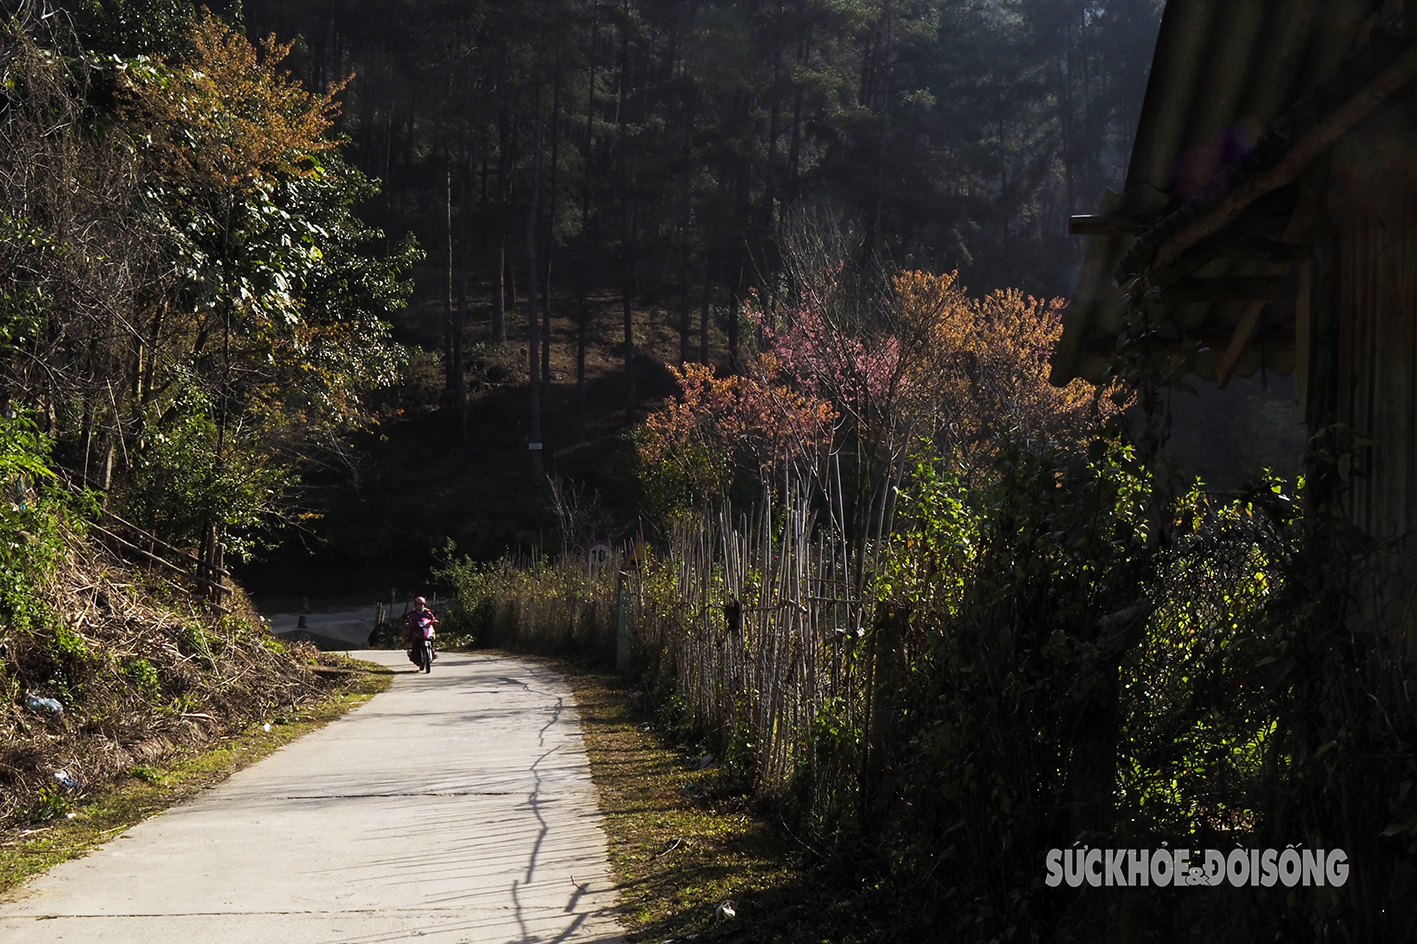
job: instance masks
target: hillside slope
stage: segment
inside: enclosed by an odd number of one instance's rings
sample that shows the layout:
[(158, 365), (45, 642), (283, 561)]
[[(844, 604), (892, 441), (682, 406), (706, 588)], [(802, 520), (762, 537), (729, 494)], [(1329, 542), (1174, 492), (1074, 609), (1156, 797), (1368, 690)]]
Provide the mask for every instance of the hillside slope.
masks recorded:
[(85, 535), (83, 521), (59, 512), (46, 527), (19, 532), (29, 544), (45, 544), (43, 565), (32, 568), (26, 603), (18, 607), (9, 595), (0, 641), (0, 832), (64, 816), (82, 795), (189, 748), (195, 748), (315, 698), (328, 689), (328, 676), (317, 671), (318, 653), (303, 643), (288, 647), (270, 634), (239, 590), (227, 616), (195, 604), (158, 573), (136, 569)]
[[(466, 378), (469, 395), (465, 439), (453, 411), (442, 406), (442, 306), (427, 297), (398, 316), (396, 336), (416, 351), (401, 388), (386, 392), (385, 418), (375, 430), (354, 440), (357, 468), (308, 481), (315, 518), (304, 533), (286, 531), (282, 546), (260, 561), (237, 568), (243, 582), (266, 608), (283, 609), (306, 597), (330, 603), (366, 604), (400, 590), (423, 587), (449, 538), (462, 552), (487, 560), (510, 550), (555, 549), (560, 542), (560, 524), (546, 487), (533, 481), (527, 452), (529, 400), (524, 303), (508, 316), (508, 341), (492, 344), (489, 305), (470, 307), (466, 337)], [(603, 291), (592, 296), (586, 360), (586, 438), (579, 440), (576, 380), (576, 300), (572, 294), (552, 294), (551, 382), (543, 391), (543, 435), (547, 475), (577, 498), (579, 530), (604, 536), (637, 525), (638, 492), (632, 447), (627, 438), (622, 313), (619, 296)], [(639, 419), (678, 389), (666, 365), (678, 360), (678, 327), (662, 309), (636, 307), (635, 416)], [(710, 358), (722, 361), (726, 354), (717, 311), (711, 338)], [(420, 285), (439, 284), (438, 273), (415, 272)]]

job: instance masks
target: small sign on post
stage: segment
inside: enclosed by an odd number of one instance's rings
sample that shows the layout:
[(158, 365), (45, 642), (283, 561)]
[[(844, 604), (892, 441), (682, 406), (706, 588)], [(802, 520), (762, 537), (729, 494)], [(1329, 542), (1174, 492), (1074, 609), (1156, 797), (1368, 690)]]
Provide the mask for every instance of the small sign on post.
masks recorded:
[(629, 572), (638, 573), (647, 559), (647, 554), (643, 538), (641, 535), (635, 539), (627, 554), (623, 569)]
[(593, 579), (613, 560), (613, 549), (611, 543), (607, 540), (594, 540), (588, 544), (586, 553), (588, 572)]

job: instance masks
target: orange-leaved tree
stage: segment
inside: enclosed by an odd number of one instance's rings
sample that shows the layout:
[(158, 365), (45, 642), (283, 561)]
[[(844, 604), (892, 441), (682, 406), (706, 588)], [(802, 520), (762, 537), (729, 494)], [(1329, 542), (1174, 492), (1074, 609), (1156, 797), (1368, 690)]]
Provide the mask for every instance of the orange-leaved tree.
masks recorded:
[(958, 285), (956, 273), (936, 274), (916, 270), (898, 273), (892, 280), (895, 310), (906, 334), (920, 339), (920, 355), (910, 361), (911, 408), (919, 412), (918, 430), (932, 433), (939, 450), (958, 453), (971, 460), (989, 452), (1007, 438), (1058, 441), (1071, 439), (1091, 428), (1094, 408), (1104, 412), (1115, 410), (1110, 401), (1095, 403), (1094, 388), (1080, 380), (1060, 389), (1048, 384), (1048, 358), (1062, 331), (1063, 299), (1040, 300), (1015, 289), (997, 290), (981, 298), (971, 297)]
[(755, 475), (755, 485), (776, 483), (785, 465), (812, 463), (818, 450), (829, 442), (835, 415), (827, 401), (798, 392), (780, 380), (772, 357), (761, 358), (754, 375), (718, 377), (713, 367), (685, 363), (681, 369), (670, 367), (682, 390), (678, 398), (670, 398), (636, 430), (635, 440), (650, 508), (666, 517), (701, 508), (728, 494), (740, 472)]
[(147, 131), (148, 144), (168, 179), (185, 185), (190, 195), (225, 203), (244, 193), (275, 182), (282, 175), (309, 175), (319, 172), (314, 158), (338, 146), (327, 134), (338, 112), (336, 97), (349, 80), (340, 81), (322, 93), (311, 92), (279, 67), (295, 45), (268, 36), (257, 49), (241, 32), (209, 12), (193, 28), (191, 57), (177, 62), (132, 61), (126, 70), (137, 113)]
[[(156, 297), (142, 329), (147, 378), (137, 404), (151, 433), (135, 451), (136, 483), (191, 483), (182, 501), (168, 500), (169, 485), (135, 489), (133, 508), (150, 526), (185, 541), (228, 522), (249, 526), (285, 505), (293, 473), (317, 456), (341, 452), (340, 434), (370, 421), (368, 390), (395, 381), (400, 353), (384, 317), (408, 296), (400, 274), (417, 253), (411, 243), (390, 254), (381, 253), (382, 234), (359, 221), (352, 207), (376, 192), (376, 185), (342, 160), (332, 130), (341, 83), (314, 93), (280, 66), (292, 47), (268, 38), (258, 49), (237, 29), (208, 13), (195, 23), (188, 52), (177, 58), (121, 61), (124, 124), (143, 165), (151, 214), (161, 221), (170, 278)], [(231, 503), (232, 468), (271, 469), (238, 512)], [(164, 454), (148, 447), (164, 438), (182, 445)], [(168, 466), (182, 462), (202, 469), (194, 474)]]

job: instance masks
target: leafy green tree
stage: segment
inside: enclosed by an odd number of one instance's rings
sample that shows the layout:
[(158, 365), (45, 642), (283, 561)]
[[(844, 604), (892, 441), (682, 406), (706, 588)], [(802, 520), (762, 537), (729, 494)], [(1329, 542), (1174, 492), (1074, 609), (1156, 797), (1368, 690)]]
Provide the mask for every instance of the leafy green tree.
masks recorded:
[[(172, 55), (189, 49), (191, 30), (197, 19), (196, 5), (188, 0), (77, 0), (75, 26), (78, 38), (86, 50), (103, 55)], [(220, 11), (231, 4), (212, 3), (204, 5)]]
[[(418, 253), (409, 239), (392, 245), (356, 215), (356, 204), (373, 198), (377, 185), (343, 160), (332, 132), (335, 90), (310, 93), (280, 68), (288, 48), (268, 39), (261, 51), (211, 13), (172, 21), (189, 23), (182, 43), (158, 56), (80, 53), (86, 37), (67, 31), (66, 20), (28, 4), (4, 24), (8, 78), (0, 111), (0, 210), (0, 334), (5, 401), (32, 408), (61, 465), (129, 497), (134, 513), (169, 537), (189, 542), (193, 509), (206, 515), (207, 547), (227, 525), (242, 532), (292, 513), (297, 474), (312, 463), (345, 454), (344, 434), (371, 421), (368, 393), (395, 380), (402, 350), (391, 339), (387, 315), (405, 302), (409, 287), (401, 275)], [(85, 7), (77, 21), (88, 26), (162, 7), (102, 4)], [(245, 474), (250, 492), (227, 495)], [(189, 476), (178, 468), (185, 454), (196, 464)]]
[[(375, 191), (372, 182), (340, 160), (330, 129), (337, 87), (323, 94), (310, 93), (278, 66), (290, 49), (268, 38), (262, 55), (239, 33), (209, 14), (194, 27), (190, 59), (128, 62), (125, 69), (129, 134), (141, 136), (152, 177), (148, 195), (166, 225), (174, 270), (182, 274), (171, 287), (171, 314), (150, 357), (171, 361), (168, 382), (149, 389), (149, 399), (163, 405), (152, 431), (198, 456), (195, 439), (210, 431), (216, 468), (198, 474), (186, 490), (205, 482), (209, 500), (185, 503), (211, 513), (206, 525), (252, 526), (250, 508), (279, 511), (282, 488), (257, 488), (264, 501), (247, 501), (239, 513), (226, 500), (226, 461), (257, 470), (281, 454), (289, 467), (367, 421), (364, 393), (395, 380), (399, 356), (383, 316), (403, 304), (408, 290), (397, 277), (417, 254), (411, 242), (383, 260), (369, 253), (370, 243), (383, 235), (356, 220), (352, 206)], [(171, 462), (159, 455), (140, 469), (171, 468)]]
[(151, 424), (155, 431), (137, 455), (125, 499), (125, 512), (179, 546), (200, 546), (212, 521), (222, 523), (226, 547), (238, 557), (247, 558), (267, 544), (270, 517), (288, 508), (295, 479), (290, 469), (278, 462), (267, 445), (245, 429), (226, 440), (224, 453), (216, 450), (218, 438), (209, 407), (192, 394), (167, 407), (167, 417)]
[(39, 432), (31, 419), (25, 416), (0, 415), (0, 622), (23, 631), (46, 619), (47, 612), (37, 589), (44, 576), (58, 558), (60, 545), (55, 526), (54, 509), (49, 503), (38, 501), (39, 487), (55, 477), (48, 464), (50, 441)]

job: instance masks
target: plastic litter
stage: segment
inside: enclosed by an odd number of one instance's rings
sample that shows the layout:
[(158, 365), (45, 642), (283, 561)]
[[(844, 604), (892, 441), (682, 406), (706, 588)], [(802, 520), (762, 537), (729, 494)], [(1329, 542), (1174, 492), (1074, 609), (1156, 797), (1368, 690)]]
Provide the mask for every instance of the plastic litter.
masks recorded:
[(54, 772), (54, 778), (65, 790), (72, 791), (76, 791), (81, 790), (84, 785), (82, 780), (79, 779), (66, 770), (62, 770)]
[(720, 920), (728, 920), (736, 917), (736, 908), (735, 903), (731, 900), (727, 900), (719, 904), (715, 912), (716, 918)]
[(264, 723), (262, 727), (263, 732), (269, 732), (271, 729), (271, 725), (268, 723)]
[(61, 703), (54, 699), (40, 696), (33, 692), (27, 692), (25, 698), (25, 705), (31, 710), (37, 712), (44, 712), (58, 716), (62, 715), (63, 707)]

